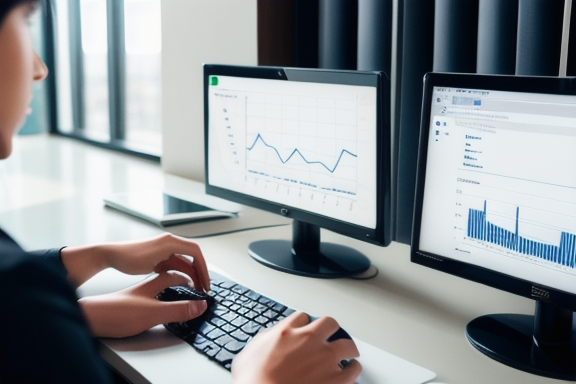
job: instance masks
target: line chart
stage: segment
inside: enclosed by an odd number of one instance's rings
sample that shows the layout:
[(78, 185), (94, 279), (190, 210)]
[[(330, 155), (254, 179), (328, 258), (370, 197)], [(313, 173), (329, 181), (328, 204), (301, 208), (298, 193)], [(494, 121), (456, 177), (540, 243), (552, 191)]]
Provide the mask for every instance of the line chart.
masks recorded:
[(284, 164), (288, 163), (296, 154), (303, 159), (305, 163), (310, 164), (318, 164), (325, 168), (328, 172), (333, 173), (335, 172), (343, 157), (346, 154), (355, 158), (357, 158), (357, 155), (345, 149), (342, 149), (333, 167), (329, 166), (323, 162), (314, 160), (309, 160), (304, 155), (298, 148), (294, 148), (294, 150), (284, 160), (277, 148), (267, 143), (260, 133), (258, 133), (253, 143), (246, 149), (251, 152), (259, 141), (265, 146), (272, 149), (277, 155), (279, 160)]
[(296, 95), (289, 92), (283, 93), (266, 92), (250, 95), (245, 100), (245, 119), (241, 122), (244, 128), (237, 137), (242, 139), (243, 145), (239, 150), (243, 155), (239, 162), (243, 164), (247, 182), (272, 190), (286, 189), (289, 193), (303, 195), (312, 194), (316, 199), (333, 198), (356, 199), (366, 167), (373, 155), (373, 142), (362, 136), (368, 131), (359, 127), (365, 121), (360, 118), (357, 95), (310, 94)]

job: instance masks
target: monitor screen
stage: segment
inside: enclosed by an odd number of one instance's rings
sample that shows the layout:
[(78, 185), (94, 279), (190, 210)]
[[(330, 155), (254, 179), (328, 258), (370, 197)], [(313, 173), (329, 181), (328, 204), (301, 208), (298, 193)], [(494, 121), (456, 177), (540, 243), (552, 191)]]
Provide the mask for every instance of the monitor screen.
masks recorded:
[[(350, 249), (334, 259), (325, 247), (333, 247), (319, 241), (319, 227), (378, 245), (387, 245), (390, 241), (389, 206), (390, 149), (387, 104), (387, 79), (382, 73), (269, 67), (247, 67), (216, 65), (204, 65), (206, 185), (207, 193), (282, 215), (294, 219), (293, 242), (265, 242), (260, 249), (256, 243), (248, 251), (257, 260), (278, 269), (306, 275), (319, 273), (323, 277), (336, 277), (360, 272), (367, 268), (365, 260), (356, 265), (363, 257)], [(278, 253), (283, 254), (290, 266), (278, 265)], [(334, 264), (331, 271), (324, 271), (328, 264)], [(286, 252), (274, 248), (279, 244), (282, 249), (288, 247)], [(305, 271), (301, 270), (293, 264), (302, 264)]]
[[(576, 379), (573, 314), (576, 309), (576, 82), (574, 78), (551, 78), (447, 74), (432, 73), (426, 76), (423, 102), (412, 251), (412, 261), (533, 299), (537, 301), (535, 316), (493, 315), (474, 320), (468, 325), (467, 336), (474, 346), (490, 356), (507, 364), (530, 372), (557, 378)], [(526, 334), (521, 344), (515, 337), (522, 333)], [(546, 348), (552, 344), (563, 345), (563, 349)]]

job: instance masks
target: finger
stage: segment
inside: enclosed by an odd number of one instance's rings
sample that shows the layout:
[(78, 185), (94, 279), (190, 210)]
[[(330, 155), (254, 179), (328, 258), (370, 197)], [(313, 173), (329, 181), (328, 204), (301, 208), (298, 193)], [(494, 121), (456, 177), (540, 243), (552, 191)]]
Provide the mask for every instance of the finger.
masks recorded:
[(340, 360), (346, 359), (350, 359), (359, 358), (360, 354), (354, 341), (349, 339), (340, 339), (334, 341), (330, 343), (332, 348), (334, 348), (335, 352)]
[(162, 302), (161, 319), (159, 319), (159, 323), (182, 322), (196, 318), (202, 315), (207, 309), (207, 302), (204, 300), (193, 301)]
[(314, 331), (322, 340), (326, 340), (336, 332), (340, 327), (337, 321), (330, 317), (325, 316), (317, 319), (310, 324)]
[(195, 289), (200, 292), (205, 293), (206, 291), (204, 284), (200, 279), (198, 275), (198, 272), (195, 266), (195, 259), (191, 261), (188, 257), (180, 255), (174, 255), (170, 258), (175, 265), (175, 269), (187, 274), (189, 276), (190, 276), (194, 284)]
[(169, 258), (158, 263), (154, 269), (154, 272), (160, 273), (165, 272), (169, 270), (178, 270), (184, 273), (190, 270), (194, 269), (192, 261), (188, 258), (183, 256), (175, 255), (171, 255)]
[(281, 322), (285, 324), (286, 326), (290, 326), (295, 328), (299, 328), (304, 326), (310, 323), (310, 319), (308, 315), (307, 314), (303, 312), (298, 311), (293, 313)]
[(338, 374), (342, 379), (338, 382), (347, 383), (354, 383), (360, 374), (362, 370), (362, 366), (358, 361), (353, 359), (346, 367), (342, 369), (341, 373)]
[(210, 291), (210, 280), (206, 263), (205, 259), (199, 246), (195, 243), (187, 239), (177, 237), (177, 239), (181, 241), (184, 249), (190, 249), (190, 253), (184, 252), (188, 255), (194, 257), (194, 268), (197, 273), (201, 283), (197, 288), (199, 290)]
[(154, 298), (162, 291), (168, 287), (173, 286), (189, 286), (191, 282), (187, 276), (176, 272), (163, 272), (158, 275), (144, 281), (132, 287), (131, 290), (147, 297)]
[(161, 262), (155, 267), (154, 271), (158, 273), (165, 272), (171, 270), (175, 270), (184, 273), (190, 277), (194, 283), (195, 288), (200, 291), (204, 291), (204, 285), (200, 280), (192, 262), (189, 258), (179, 255), (171, 255), (168, 259)]
[(169, 271), (160, 274), (155, 278), (151, 284), (152, 289), (156, 290), (158, 293), (168, 287), (175, 286), (180, 286), (191, 287), (192, 280), (187, 275), (177, 272), (173, 271)]
[(200, 258), (195, 257), (194, 260), (195, 271), (196, 271), (200, 280), (201, 284), (199, 287), (203, 287), (204, 291), (206, 292), (210, 291), (211, 287), (210, 282), (210, 278), (205, 260), (202, 255)]

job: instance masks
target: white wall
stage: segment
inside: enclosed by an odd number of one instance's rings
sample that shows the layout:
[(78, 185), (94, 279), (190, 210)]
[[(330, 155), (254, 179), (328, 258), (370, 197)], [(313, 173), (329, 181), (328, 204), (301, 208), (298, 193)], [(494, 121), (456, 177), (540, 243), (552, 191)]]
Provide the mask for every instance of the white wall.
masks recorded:
[(202, 63), (249, 65), (257, 65), (257, 15), (256, 0), (162, 0), (162, 128), (163, 132), (162, 159), (162, 166), (165, 172), (204, 182), (203, 116)]

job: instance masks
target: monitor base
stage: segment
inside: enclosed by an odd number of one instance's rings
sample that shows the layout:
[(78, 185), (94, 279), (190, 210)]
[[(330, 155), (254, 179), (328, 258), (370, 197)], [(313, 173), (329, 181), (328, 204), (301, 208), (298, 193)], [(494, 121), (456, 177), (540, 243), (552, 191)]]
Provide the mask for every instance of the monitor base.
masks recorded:
[(576, 381), (576, 347), (574, 338), (574, 330), (572, 330), (572, 336), (563, 344), (545, 348), (534, 341), (535, 325), (535, 316), (514, 314), (496, 314), (479, 317), (473, 320), (467, 325), (466, 332), (468, 339), (473, 346), (486, 355), (502, 363), (517, 369), (538, 375), (561, 380)]
[(293, 250), (293, 242), (285, 240), (263, 240), (254, 242), (249, 245), (248, 251), (249, 255), (257, 261), (271, 268), (288, 273), (307, 277), (326, 278), (337, 278), (346, 277), (359, 274), (365, 272), (370, 266), (370, 262), (368, 258), (360, 252), (348, 247), (331, 243), (321, 243), (319, 252), (308, 252), (302, 255), (296, 255)]

